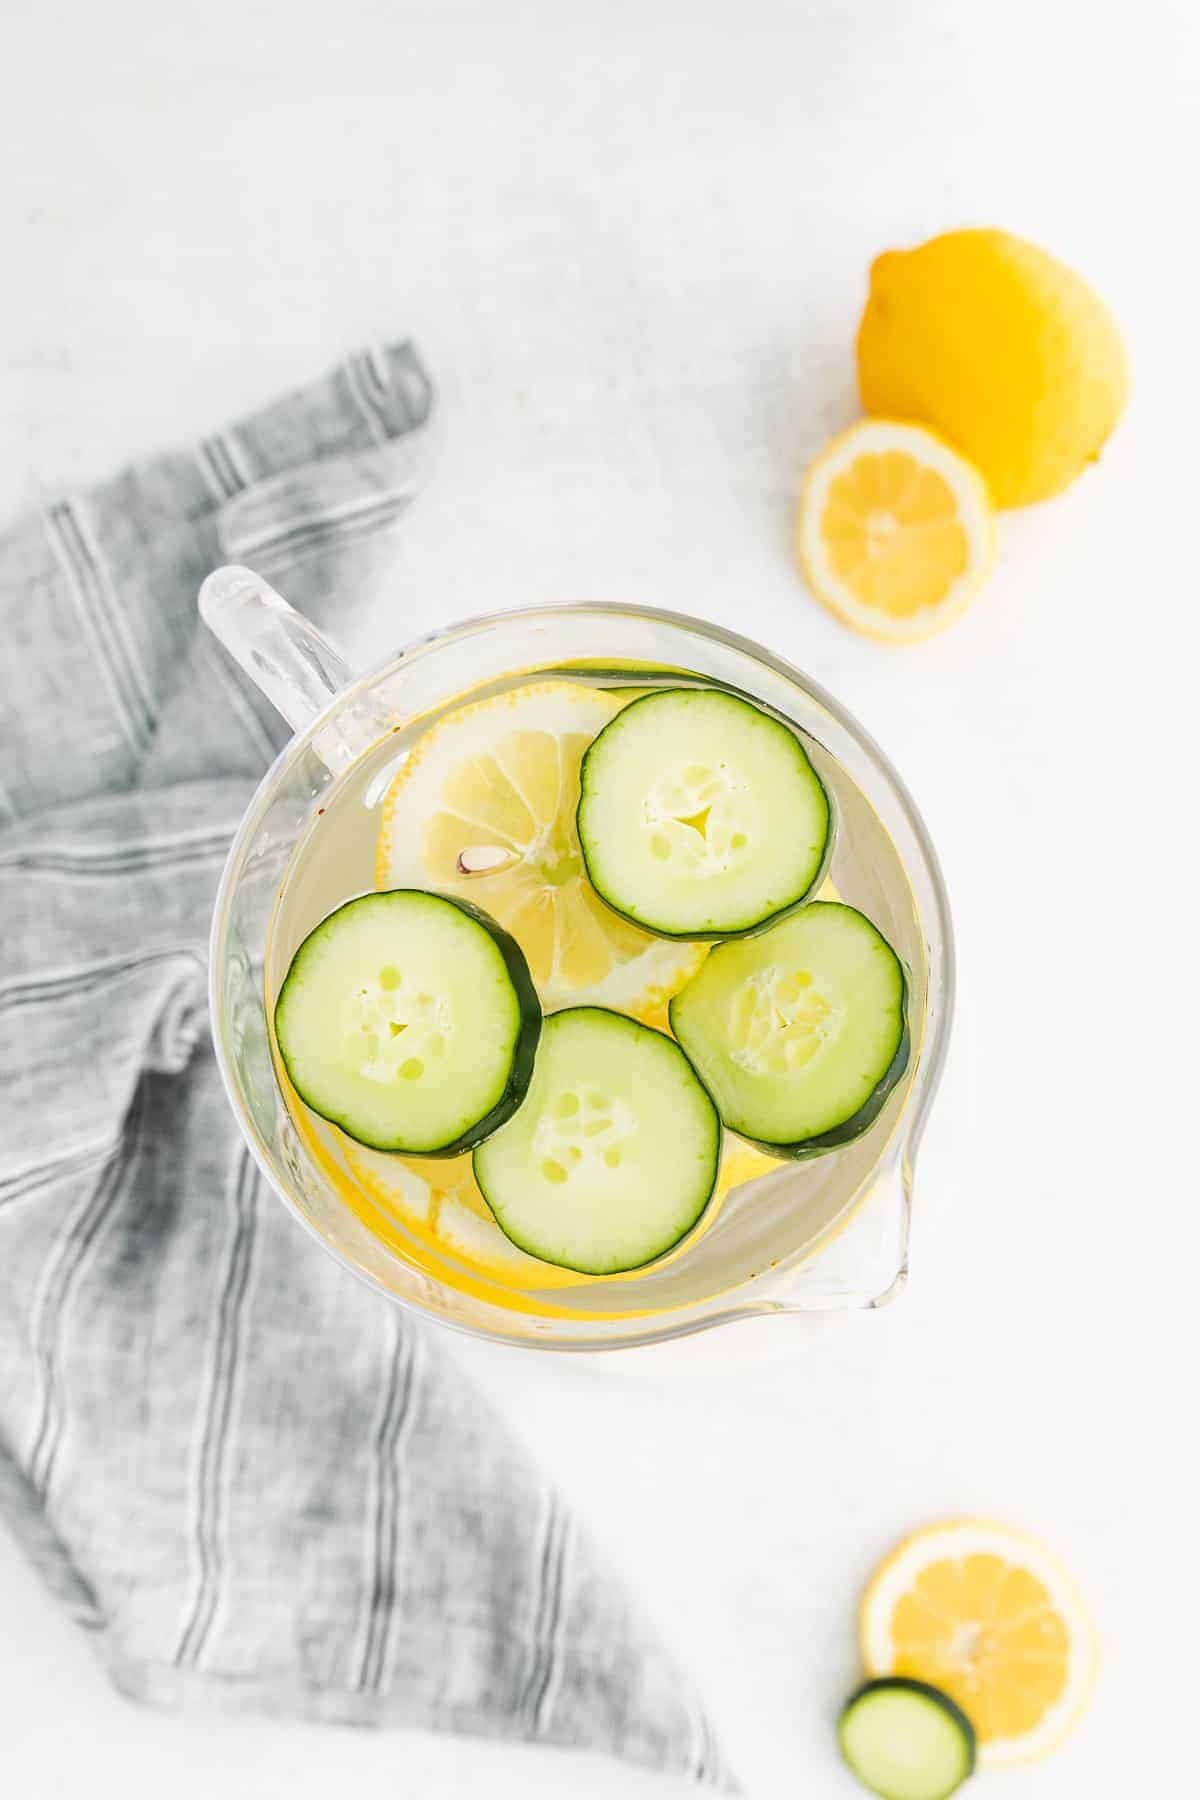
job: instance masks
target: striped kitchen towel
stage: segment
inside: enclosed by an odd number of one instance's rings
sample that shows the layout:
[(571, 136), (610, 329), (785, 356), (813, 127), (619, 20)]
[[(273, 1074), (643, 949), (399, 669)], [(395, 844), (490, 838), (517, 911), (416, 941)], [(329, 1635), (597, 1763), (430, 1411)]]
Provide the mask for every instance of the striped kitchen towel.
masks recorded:
[(227, 1111), (207, 1036), (204, 963), (212, 897), (232, 828), (285, 730), (196, 621), (195, 591), (211, 566), (233, 560), (282, 576), (289, 596), (319, 623), (346, 630), (387, 569), (389, 535), (423, 480), (433, 393), (413, 349), (398, 345), (354, 355), (329, 376), (185, 450), (150, 459), (16, 527), (0, 540), (0, 630), (4, 647), (0, 767), (0, 1511), (129, 1694), (170, 1706), (198, 1700), (333, 1721), (422, 1726), (587, 1747), (721, 1786), (726, 1780), (695, 1693), (577, 1532), (570, 1516), (440, 1346), (435, 1332), (362, 1287), (300, 1231), (263, 1185)]

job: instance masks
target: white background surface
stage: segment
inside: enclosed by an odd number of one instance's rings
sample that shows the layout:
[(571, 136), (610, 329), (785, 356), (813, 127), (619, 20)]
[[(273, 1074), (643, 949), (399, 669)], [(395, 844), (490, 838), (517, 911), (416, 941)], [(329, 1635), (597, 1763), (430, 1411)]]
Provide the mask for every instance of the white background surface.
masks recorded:
[[(378, 622), (377, 647), (484, 607), (584, 595), (658, 603), (737, 623), (830, 685), (883, 742), (916, 792), (942, 852), (959, 929), (963, 997), (950, 1069), (922, 1157), (912, 1285), (895, 1307), (804, 1345), (782, 1323), (769, 1360), (712, 1359), (697, 1378), (663, 1381), (494, 1353), (469, 1357), (690, 1657), (754, 1796), (853, 1794), (833, 1752), (830, 1716), (856, 1674), (852, 1614), (863, 1576), (897, 1536), (932, 1517), (979, 1510), (1042, 1532), (1078, 1572), (1102, 1626), (1107, 1660), (1092, 1715), (1056, 1758), (980, 1786), (1012, 1799), (1185, 1792), (1194, 1778), (1195, 1501), (1173, 1446), (1195, 1437), (1194, 1352), (1183, 1294), (1195, 1281), (1197, 1176), (1181, 1150), (1194, 1106), (1197, 1022), (1195, 888), (1186, 882), (1195, 824), (1196, 503), (1195, 203), (1200, 38), (1190, 0), (1115, 8), (954, 0), (581, 4), (113, 0), (86, 9), (8, 0), (1, 60), (0, 506), (6, 511), (253, 404), (370, 335), (415, 334), (442, 385), (446, 452), (401, 545), (394, 613)], [(873, 253), (969, 222), (1002, 224), (1042, 241), (1090, 275), (1123, 320), (1135, 358), (1137, 398), (1108, 455), (1065, 499), (1004, 520), (1000, 568), (973, 614), (941, 641), (898, 654), (852, 639), (810, 602), (788, 560), (792, 501), (806, 457), (853, 413), (851, 342)], [(0, 1542), (0, 1784), (20, 1796), (245, 1797), (666, 1794), (668, 1787), (598, 1760), (424, 1738), (158, 1718), (115, 1697), (6, 1539)]]

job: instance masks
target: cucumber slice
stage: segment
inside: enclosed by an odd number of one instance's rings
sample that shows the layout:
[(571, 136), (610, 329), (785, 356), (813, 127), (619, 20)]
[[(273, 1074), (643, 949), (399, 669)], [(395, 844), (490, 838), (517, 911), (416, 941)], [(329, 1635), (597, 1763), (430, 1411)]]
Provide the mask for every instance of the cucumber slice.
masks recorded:
[(546, 1018), (530, 1088), (517, 1114), (474, 1153), (475, 1177), (502, 1230), (517, 1247), (544, 1261), (587, 1274), (604, 1275), (637, 1268), (662, 1256), (696, 1225), (715, 1190), (722, 1134), (716, 1109), (680, 1047), (664, 1034), (604, 1008), (582, 1007), (561, 1011)]
[(860, 912), (842, 903), (815, 902), (763, 934), (714, 948), (688, 985), (669, 1003), (670, 1026), (716, 1102), (725, 1125), (778, 1156), (801, 1158), (837, 1148), (859, 1136), (874, 1120), (908, 1065), (907, 986), (903, 967), (890, 945)]
[(294, 956), (275, 1005), (275, 1036), (290, 1080), (304, 1103), (359, 1143), (380, 1150), (449, 1157), (472, 1148), (516, 1111), (530, 1082), (542, 1017), (527, 965), (518, 944), (482, 911), (462, 901), (411, 888), (363, 895), (336, 909), (306, 937)]
[(795, 733), (753, 705), (726, 692), (670, 688), (631, 702), (596, 737), (582, 760), (578, 832), (589, 880), (604, 901), (630, 921), (661, 936), (703, 940), (744, 934), (798, 906), (823, 878), (832, 842), (833, 816), (830, 800)]
[(850, 1698), (842, 1712), (837, 1730), (843, 1758), (861, 1781), (884, 1800), (946, 1800), (973, 1771), (975, 1760), (975, 1733), (969, 1720), (951, 1699), (932, 1686), (910, 1679), (894, 1677), (869, 1681)]

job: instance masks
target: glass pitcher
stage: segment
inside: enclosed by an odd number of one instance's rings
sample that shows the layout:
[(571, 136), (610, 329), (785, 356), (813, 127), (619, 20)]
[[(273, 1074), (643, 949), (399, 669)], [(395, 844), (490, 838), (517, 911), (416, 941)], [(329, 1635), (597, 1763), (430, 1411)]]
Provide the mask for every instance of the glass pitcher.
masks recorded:
[[(878, 746), (827, 692), (772, 653), (727, 630), (680, 614), (605, 604), (546, 606), (478, 618), (419, 640), (367, 675), (355, 677), (332, 645), (258, 576), (232, 566), (210, 574), (199, 597), (205, 623), (296, 732), (261, 782), (234, 839), (218, 891), (211, 938), (210, 1001), (215, 1050), (233, 1111), (263, 1174), (298, 1219), (332, 1254), (388, 1297), (473, 1336), (550, 1350), (595, 1350), (663, 1343), (747, 1317), (819, 1315), (880, 1306), (899, 1293), (907, 1272), (915, 1154), (944, 1061), (953, 1005), (953, 941), (944, 884), (928, 834), (904, 785)], [(442, 1280), (364, 1222), (330, 1177), (330, 1162), (298, 1128), (285, 1098), (271, 1044), (268, 941), (282, 882), (331, 789), (387, 736), (433, 722), (466, 694), (478, 698), (531, 671), (545, 677), (637, 681), (636, 670), (725, 687), (776, 713), (797, 729), (835, 800), (840, 823), (830, 875), (839, 897), (861, 908), (892, 941), (909, 972), (913, 1058), (907, 1075), (865, 1136), (837, 1151), (803, 1162), (787, 1162), (733, 1190), (711, 1224), (682, 1254), (628, 1275), (588, 1280), (524, 1309), (483, 1285)]]

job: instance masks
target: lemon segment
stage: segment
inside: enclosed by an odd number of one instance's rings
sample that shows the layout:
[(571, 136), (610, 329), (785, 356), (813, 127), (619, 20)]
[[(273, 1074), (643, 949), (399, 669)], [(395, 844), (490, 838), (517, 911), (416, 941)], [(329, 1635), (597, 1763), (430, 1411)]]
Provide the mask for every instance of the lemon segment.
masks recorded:
[(376, 862), (377, 887), (419, 886), (468, 899), (493, 917), (520, 942), (545, 1010), (594, 1003), (620, 1009), (644, 1021), (654, 1019), (704, 959), (704, 945), (664, 942), (622, 920), (599, 900), (586, 879), (575, 822), (582, 757), (594, 737), (629, 699), (566, 681), (544, 681), (462, 707), (435, 725), (407, 757), (385, 794)]
[(1097, 1645), (1094, 1630), (1071, 1578), (1039, 1541), (1001, 1525), (977, 1520), (961, 1520), (929, 1527), (906, 1540), (877, 1570), (862, 1599), (860, 1625), (863, 1659), (871, 1676), (897, 1675), (927, 1682), (948, 1695), (970, 1719), (977, 1733), (979, 1762), (998, 1765), (1033, 1759), (1055, 1746), (1082, 1715), (1097, 1669)]
[(804, 575), (817, 597), (845, 623), (864, 634), (895, 643), (913, 642), (941, 630), (964, 611), (987, 577), (994, 559), (994, 514), (986, 486), (977, 471), (938, 437), (921, 427), (896, 421), (866, 420), (834, 439), (810, 466), (801, 492), (797, 528), (797, 553)]

